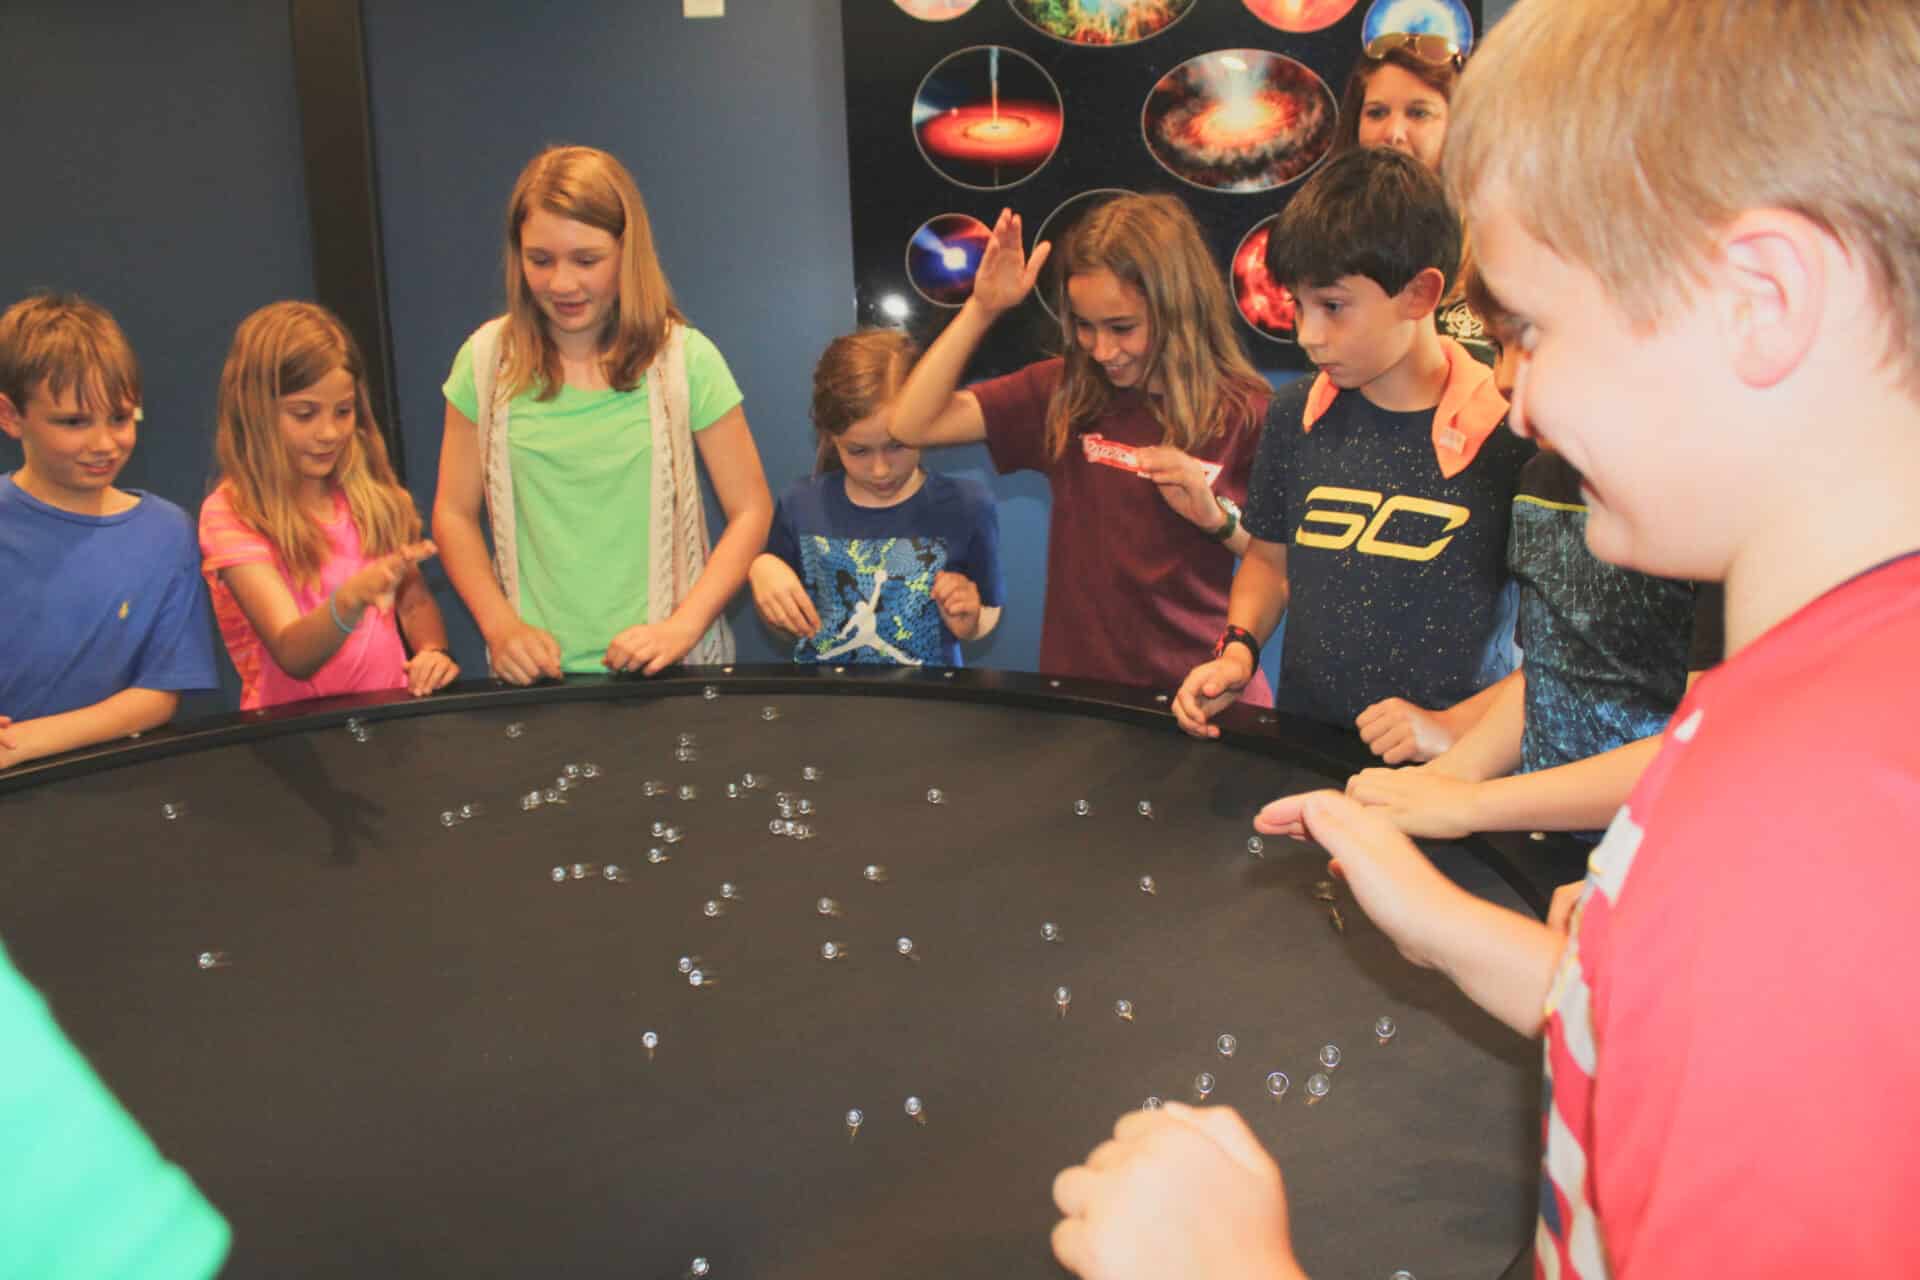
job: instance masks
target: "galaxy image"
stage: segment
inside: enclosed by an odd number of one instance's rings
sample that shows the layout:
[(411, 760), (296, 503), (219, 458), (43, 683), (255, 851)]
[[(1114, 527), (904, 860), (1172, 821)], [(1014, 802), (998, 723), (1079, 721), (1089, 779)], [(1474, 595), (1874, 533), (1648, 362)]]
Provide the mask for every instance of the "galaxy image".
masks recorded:
[(1375, 0), (1362, 21), (1362, 44), (1384, 34), (1398, 33), (1419, 34), (1438, 34), (1446, 36), (1457, 46), (1463, 55), (1471, 49), (1473, 42), (1473, 21), (1465, 5), (1458, 0)]
[(1041, 169), (1053, 155), (1063, 131), (1063, 115), (1059, 92), (1048, 74), (1027, 55), (1001, 45), (964, 49), (939, 62), (923, 81), (913, 101), (913, 128), (921, 152), (932, 167), (955, 184), (978, 189), (994, 189), (1017, 185)]
[(975, 274), (991, 234), (989, 227), (978, 219), (961, 213), (945, 213), (928, 220), (914, 234), (907, 245), (906, 264), (910, 284), (928, 301), (941, 307), (959, 307), (972, 291)]
[(1184, 62), (1165, 75), (1149, 93), (1142, 114), (1142, 132), (1149, 152), (1173, 175), (1193, 185), (1217, 191), (1243, 193), (1271, 190), (1301, 178), (1326, 154), (1333, 141), (1337, 107), (1328, 84), (1304, 64), (1274, 52), (1253, 49), (1229, 49), (1201, 55)]
[(1243, 0), (1246, 9), (1255, 17), (1274, 28), (1293, 33), (1305, 33), (1321, 30), (1339, 21), (1349, 13), (1356, 0)]
[[(1122, 188), (1095, 188), (1070, 197), (1055, 208), (1047, 217), (1034, 235), (1033, 244), (1048, 241), (1055, 245), (1050, 264), (1057, 264), (1065, 260), (1063, 252), (1066, 239), (1086, 215), (1113, 198), (1131, 193)], [(1055, 275), (1051, 265), (1034, 294), (1048, 315), (1059, 320), (1054, 304)]]
[(1014, 13), (1044, 34), (1069, 43), (1085, 45), (1126, 45), (1149, 39), (1174, 24), (1192, 8), (1196, 0), (1010, 0)]
[(1234, 302), (1242, 317), (1255, 332), (1270, 340), (1294, 342), (1296, 333), (1296, 315), (1294, 299), (1287, 289), (1273, 281), (1266, 268), (1265, 252), (1276, 215), (1255, 225), (1243, 239), (1234, 254), (1231, 265), (1231, 285)]
[(895, 4), (908, 15), (921, 21), (934, 22), (947, 21), (961, 16), (973, 9), (978, 0), (894, 0)]

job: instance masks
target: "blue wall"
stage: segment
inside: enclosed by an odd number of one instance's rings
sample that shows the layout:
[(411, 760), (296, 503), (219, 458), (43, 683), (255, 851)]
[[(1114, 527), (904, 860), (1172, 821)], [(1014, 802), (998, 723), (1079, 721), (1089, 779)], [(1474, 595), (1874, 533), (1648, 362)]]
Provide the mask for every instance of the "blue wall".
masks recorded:
[[(8, 50), (6, 74), (0, 76), (0, 119), (7, 121), (7, 190), (0, 208), (0, 306), (40, 287), (80, 292), (110, 309), (129, 336), (142, 364), (146, 403), (142, 434), (122, 480), (196, 510), (209, 477), (215, 384), (233, 329), (248, 311), (273, 298), (308, 295), (312, 284), (286, 6), (237, 2), (156, 6), (13, 0), (0, 8), (0, 47)], [(6, 439), (0, 465), (18, 466), (18, 447)]]

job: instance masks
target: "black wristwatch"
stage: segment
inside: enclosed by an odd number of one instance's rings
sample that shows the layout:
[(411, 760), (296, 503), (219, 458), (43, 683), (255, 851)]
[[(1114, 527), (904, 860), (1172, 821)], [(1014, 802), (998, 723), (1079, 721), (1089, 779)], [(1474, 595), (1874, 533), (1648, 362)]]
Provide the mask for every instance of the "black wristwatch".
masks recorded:
[(1220, 658), (1229, 645), (1240, 644), (1247, 648), (1251, 656), (1253, 666), (1257, 671), (1259, 666), (1261, 645), (1257, 638), (1248, 629), (1228, 624), (1214, 646), (1212, 657)]
[(1216, 496), (1216, 502), (1227, 518), (1223, 525), (1215, 530), (1206, 532), (1205, 536), (1218, 543), (1225, 543), (1230, 540), (1239, 527), (1241, 513), (1239, 507), (1231, 499), (1221, 496)]

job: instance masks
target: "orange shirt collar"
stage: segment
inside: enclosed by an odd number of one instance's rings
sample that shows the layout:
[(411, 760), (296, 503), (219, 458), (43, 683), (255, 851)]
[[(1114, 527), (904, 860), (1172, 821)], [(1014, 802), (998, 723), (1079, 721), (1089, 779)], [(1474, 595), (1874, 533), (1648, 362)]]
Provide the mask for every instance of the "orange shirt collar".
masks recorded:
[[(1448, 363), (1447, 379), (1433, 416), (1432, 437), (1436, 458), (1443, 476), (1451, 478), (1470, 465), (1481, 446), (1505, 418), (1509, 406), (1494, 384), (1493, 372), (1455, 340), (1442, 335), (1440, 342)], [(1309, 432), (1324, 415), (1341, 392), (1323, 372), (1317, 375), (1310, 389), (1302, 419), (1302, 432)]]

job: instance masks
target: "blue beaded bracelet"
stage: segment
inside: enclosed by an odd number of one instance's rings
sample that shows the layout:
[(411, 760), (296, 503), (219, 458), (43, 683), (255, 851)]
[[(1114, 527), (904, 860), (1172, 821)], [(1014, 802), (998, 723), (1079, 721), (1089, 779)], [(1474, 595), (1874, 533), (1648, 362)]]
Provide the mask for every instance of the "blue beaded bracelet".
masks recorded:
[(337, 595), (337, 591), (328, 597), (328, 612), (333, 623), (343, 635), (352, 635), (355, 628), (344, 623), (337, 612), (335, 603)]

